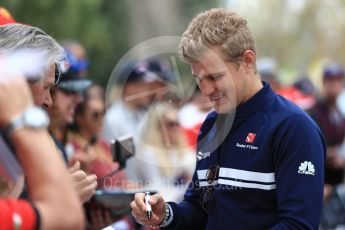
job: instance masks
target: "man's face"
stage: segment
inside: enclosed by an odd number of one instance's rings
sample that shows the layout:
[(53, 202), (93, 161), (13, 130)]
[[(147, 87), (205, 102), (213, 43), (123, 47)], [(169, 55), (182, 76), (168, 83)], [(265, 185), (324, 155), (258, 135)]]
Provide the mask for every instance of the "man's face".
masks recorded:
[(61, 123), (64, 123), (60, 125), (68, 124), (72, 123), (74, 119), (75, 106), (82, 101), (82, 96), (78, 93), (67, 93), (63, 91), (58, 88), (56, 88), (53, 99), (54, 104), (52, 108), (49, 112), (50, 116), (54, 118), (58, 118)]
[(249, 82), (241, 63), (239, 67), (233, 62), (226, 61), (218, 46), (205, 52), (200, 59), (191, 63), (192, 74), (196, 79), (202, 94), (210, 99), (217, 113), (223, 114), (231, 111), (238, 105), (244, 101), (249, 87)]
[(90, 99), (86, 102), (85, 107), (83, 113), (76, 116), (76, 122), (78, 126), (82, 128), (86, 131), (91, 134), (97, 134), (101, 131), (103, 123), (103, 120), (105, 112), (105, 107), (104, 103), (102, 99), (94, 98), (95, 99)]
[(333, 76), (335, 77), (330, 77), (323, 80), (324, 91), (326, 98), (330, 99), (331, 100), (335, 100), (341, 92), (343, 88), (343, 78), (341, 77)]
[(50, 92), (50, 88), (54, 85), (55, 77), (55, 64), (52, 64), (48, 69), (47, 73), (37, 82), (30, 84), (29, 84), (31, 91), (33, 95), (35, 105), (41, 107), (45, 109), (50, 108), (52, 105), (52, 100)]
[(148, 91), (148, 86), (146, 82), (141, 80), (137, 80), (139, 81), (131, 82), (127, 83), (124, 88), (123, 99), (125, 103), (130, 105), (134, 107), (136, 109), (145, 109), (149, 107), (151, 103), (154, 96), (154, 92), (149, 90)]

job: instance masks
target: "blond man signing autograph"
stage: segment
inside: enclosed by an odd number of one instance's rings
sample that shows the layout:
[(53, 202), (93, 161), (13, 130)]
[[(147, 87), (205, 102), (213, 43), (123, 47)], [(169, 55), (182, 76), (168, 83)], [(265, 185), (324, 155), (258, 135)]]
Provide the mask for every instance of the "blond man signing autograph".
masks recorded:
[(261, 81), (256, 69), (256, 53), (255, 42), (245, 20), (231, 9), (211, 9), (196, 16), (182, 36), (179, 51), (183, 59), (191, 65), (192, 72), (203, 94), (213, 102), (215, 111), (210, 113), (202, 125), (198, 139), (197, 151), (198, 159), (192, 182), (186, 192), (183, 201), (178, 204), (171, 202), (166, 202), (160, 194), (152, 195), (149, 200), (153, 214), (150, 219), (146, 214), (147, 206), (144, 201), (144, 194), (138, 193), (131, 204), (133, 216), (139, 223), (164, 229), (318, 229), (322, 206), (325, 145), (321, 132), (312, 120), (302, 111), (290, 102), (275, 94), (267, 83)]

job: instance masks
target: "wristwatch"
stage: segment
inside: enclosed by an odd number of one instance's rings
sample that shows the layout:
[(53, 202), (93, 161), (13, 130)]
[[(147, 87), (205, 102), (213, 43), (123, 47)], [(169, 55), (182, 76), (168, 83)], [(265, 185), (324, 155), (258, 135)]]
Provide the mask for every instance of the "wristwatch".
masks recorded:
[(20, 115), (12, 119), (11, 121), (4, 130), (3, 133), (4, 133), (6, 137), (10, 138), (14, 130), (20, 129), (22, 128), (37, 129), (45, 129), (49, 124), (49, 118), (45, 111), (41, 108), (32, 106), (33, 107), (30, 107), (26, 110)]
[(169, 204), (167, 203), (165, 203), (165, 214), (161, 223), (157, 225), (152, 225), (149, 227), (154, 228), (161, 228), (166, 227), (172, 222), (173, 218), (173, 213), (171, 208)]

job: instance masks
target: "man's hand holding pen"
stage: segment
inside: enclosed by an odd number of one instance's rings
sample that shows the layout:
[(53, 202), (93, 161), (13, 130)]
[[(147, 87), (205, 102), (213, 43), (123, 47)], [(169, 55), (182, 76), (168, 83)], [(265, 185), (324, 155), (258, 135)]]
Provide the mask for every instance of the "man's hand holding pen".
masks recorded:
[(149, 192), (145, 192), (144, 200), (145, 202), (146, 209), (146, 213), (148, 220), (151, 219), (152, 215), (152, 208), (150, 202), (149, 204), (150, 194)]
[[(163, 198), (160, 194), (157, 194), (150, 196), (149, 193), (136, 193), (135, 196), (134, 201), (131, 202), (132, 214), (138, 223), (149, 226), (157, 226), (162, 223), (165, 216), (165, 202)], [(153, 215), (150, 217), (148, 216)]]

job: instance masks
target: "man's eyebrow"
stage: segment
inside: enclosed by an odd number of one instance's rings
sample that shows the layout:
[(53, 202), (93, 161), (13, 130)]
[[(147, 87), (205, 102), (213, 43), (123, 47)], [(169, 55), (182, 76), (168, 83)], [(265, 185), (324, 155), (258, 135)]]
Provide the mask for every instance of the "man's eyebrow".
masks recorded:
[(193, 77), (201, 79), (204, 78), (208, 78), (217, 76), (222, 75), (225, 73), (222, 71), (220, 72), (212, 73), (205, 75), (204, 75), (200, 77), (195, 74), (192, 74)]

